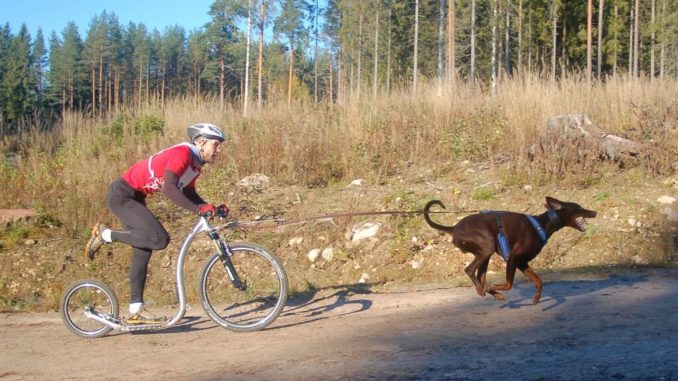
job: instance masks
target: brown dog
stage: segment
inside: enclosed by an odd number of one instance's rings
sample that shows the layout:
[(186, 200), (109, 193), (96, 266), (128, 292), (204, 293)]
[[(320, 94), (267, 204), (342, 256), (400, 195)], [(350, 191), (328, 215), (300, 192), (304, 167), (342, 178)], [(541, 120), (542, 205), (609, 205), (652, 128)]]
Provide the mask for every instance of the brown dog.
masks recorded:
[[(464, 269), (473, 282), (480, 296), (484, 296), (487, 291), (500, 301), (506, 298), (499, 291), (512, 289), (516, 267), (535, 284), (536, 291), (533, 298), (535, 304), (539, 302), (543, 285), (541, 279), (529, 266), (529, 261), (535, 258), (545, 245), (549, 237), (555, 232), (566, 226), (582, 231), (586, 230), (583, 225), (585, 218), (594, 218), (597, 212), (586, 209), (575, 203), (562, 201), (546, 196), (546, 206), (547, 211), (537, 216), (530, 216), (514, 212), (490, 211), (466, 216), (454, 226), (445, 226), (432, 221), (429, 215), (431, 207), (435, 205), (445, 208), (444, 204), (438, 200), (429, 201), (424, 208), (424, 218), (431, 227), (453, 235), (453, 244), (464, 252), (471, 252), (476, 258)], [(486, 274), (490, 259), (495, 252), (501, 255), (507, 262), (505, 283), (492, 285), (488, 288), (486, 282)]]

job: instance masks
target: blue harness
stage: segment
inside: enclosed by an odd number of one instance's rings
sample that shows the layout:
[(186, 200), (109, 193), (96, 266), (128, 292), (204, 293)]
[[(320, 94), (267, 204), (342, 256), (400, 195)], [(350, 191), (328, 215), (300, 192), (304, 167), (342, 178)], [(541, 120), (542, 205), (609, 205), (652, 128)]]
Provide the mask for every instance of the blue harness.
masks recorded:
[[(481, 213), (495, 213), (498, 229), (497, 240), (499, 248), (499, 253), (505, 261), (508, 261), (510, 254), (510, 247), (504, 230), (504, 226), (502, 221), (500, 212), (484, 211)], [(544, 246), (547, 242), (548, 238), (545, 231), (536, 218), (530, 215), (525, 215), (537, 232)], [(556, 213), (550, 209), (548, 210), (554, 214), (549, 213), (550, 218), (559, 222)]]

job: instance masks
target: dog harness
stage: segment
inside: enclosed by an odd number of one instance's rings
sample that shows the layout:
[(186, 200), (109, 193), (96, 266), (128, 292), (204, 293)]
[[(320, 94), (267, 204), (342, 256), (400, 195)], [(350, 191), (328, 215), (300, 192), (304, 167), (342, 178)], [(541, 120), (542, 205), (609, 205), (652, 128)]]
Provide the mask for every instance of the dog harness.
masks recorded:
[[(501, 212), (489, 211), (483, 211), (483, 213), (494, 213), (495, 215), (498, 229), (497, 240), (499, 248), (499, 253), (506, 262), (510, 257), (510, 248), (507, 237), (504, 230), (504, 225), (501, 219)], [(536, 230), (542, 242), (542, 246), (546, 244), (548, 239), (546, 232), (536, 218), (530, 215), (526, 215), (528, 220)], [(555, 220), (559, 222), (557, 215), (552, 209), (548, 209), (549, 216), (552, 221)]]

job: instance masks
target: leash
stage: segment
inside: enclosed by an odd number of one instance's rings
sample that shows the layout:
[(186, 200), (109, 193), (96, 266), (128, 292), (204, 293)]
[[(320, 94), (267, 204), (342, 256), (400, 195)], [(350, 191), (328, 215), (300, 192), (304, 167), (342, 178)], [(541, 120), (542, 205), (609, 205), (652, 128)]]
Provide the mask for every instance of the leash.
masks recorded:
[[(350, 212), (341, 212), (333, 213), (293, 220), (287, 220), (279, 218), (240, 222), (241, 221), (232, 221), (221, 226), (215, 227), (215, 229), (234, 229), (239, 228), (255, 230), (256, 229), (263, 229), (270, 228), (266, 226), (260, 227), (256, 225), (261, 225), (274, 223), (276, 227), (305, 224), (314, 221), (331, 221), (336, 218), (352, 217), (359, 216), (394, 215), (407, 215), (424, 214), (424, 210), (409, 211), (396, 210), (382, 211)], [(477, 210), (459, 210), (455, 211), (429, 211), (428, 214), (443, 214), (470, 213), (480, 212)]]

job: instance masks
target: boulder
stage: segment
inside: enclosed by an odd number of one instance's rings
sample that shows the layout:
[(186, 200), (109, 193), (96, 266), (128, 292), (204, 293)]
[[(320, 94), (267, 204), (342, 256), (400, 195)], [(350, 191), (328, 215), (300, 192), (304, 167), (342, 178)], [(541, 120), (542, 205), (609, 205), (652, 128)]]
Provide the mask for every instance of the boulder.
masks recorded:
[(587, 114), (566, 114), (549, 118), (546, 127), (540, 136), (538, 145), (533, 145), (529, 151), (530, 158), (535, 156), (538, 147), (542, 153), (548, 154), (562, 150), (563, 146), (575, 147), (580, 155), (590, 152), (594, 152), (604, 159), (618, 160), (623, 156), (634, 156), (638, 154), (642, 147), (640, 143), (618, 136), (603, 131), (594, 124)]
[(238, 182), (238, 186), (248, 191), (261, 192), (271, 186), (271, 182), (269, 177), (260, 173), (254, 173), (242, 179)]

